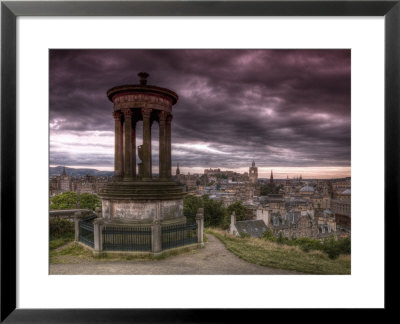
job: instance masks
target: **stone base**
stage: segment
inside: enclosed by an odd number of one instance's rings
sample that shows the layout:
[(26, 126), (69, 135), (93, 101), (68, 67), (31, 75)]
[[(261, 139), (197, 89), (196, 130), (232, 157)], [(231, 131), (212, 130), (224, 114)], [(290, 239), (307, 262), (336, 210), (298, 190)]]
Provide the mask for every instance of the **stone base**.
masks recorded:
[(125, 181), (113, 182), (104, 187), (99, 195), (102, 199), (102, 216), (106, 223), (139, 224), (149, 224), (156, 220), (160, 220), (161, 224), (166, 222), (172, 224), (185, 223), (186, 219), (183, 215), (183, 198), (185, 195), (181, 186), (171, 181)]
[[(114, 218), (112, 219), (105, 219), (104, 221), (104, 225), (107, 226), (123, 226), (125, 225), (130, 227), (139, 226), (151, 226), (154, 220), (152, 219), (146, 219), (142, 220), (130, 219)], [(165, 226), (170, 225), (174, 225), (185, 224), (187, 223), (187, 219), (185, 216), (181, 216), (183, 217), (168, 219), (160, 220), (160, 224)]]

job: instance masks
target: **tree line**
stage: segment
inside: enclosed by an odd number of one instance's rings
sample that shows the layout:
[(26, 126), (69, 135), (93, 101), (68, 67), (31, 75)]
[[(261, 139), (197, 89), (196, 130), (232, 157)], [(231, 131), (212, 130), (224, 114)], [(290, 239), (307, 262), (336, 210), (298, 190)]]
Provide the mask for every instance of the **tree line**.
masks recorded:
[(210, 199), (208, 195), (204, 195), (200, 197), (189, 195), (184, 198), (184, 216), (194, 217), (200, 207), (204, 209), (204, 225), (207, 227), (220, 227), (225, 229), (229, 227), (230, 221), (230, 217), (233, 211), (235, 211), (237, 221), (241, 221), (246, 219), (246, 215), (247, 209), (240, 200), (232, 204), (227, 207), (224, 207), (222, 201), (218, 201)]
[(94, 211), (96, 207), (101, 207), (101, 201), (99, 197), (95, 194), (85, 193), (79, 194), (75, 192), (65, 192), (50, 198), (50, 210), (78, 209), (88, 209)]

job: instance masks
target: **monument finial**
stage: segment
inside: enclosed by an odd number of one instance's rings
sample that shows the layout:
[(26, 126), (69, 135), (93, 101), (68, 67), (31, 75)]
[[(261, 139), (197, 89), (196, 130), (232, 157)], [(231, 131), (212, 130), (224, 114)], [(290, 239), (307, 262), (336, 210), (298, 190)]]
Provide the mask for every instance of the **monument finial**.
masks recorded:
[(147, 72), (139, 72), (138, 75), (140, 78), (140, 85), (146, 85), (147, 83), (147, 79), (149, 75)]

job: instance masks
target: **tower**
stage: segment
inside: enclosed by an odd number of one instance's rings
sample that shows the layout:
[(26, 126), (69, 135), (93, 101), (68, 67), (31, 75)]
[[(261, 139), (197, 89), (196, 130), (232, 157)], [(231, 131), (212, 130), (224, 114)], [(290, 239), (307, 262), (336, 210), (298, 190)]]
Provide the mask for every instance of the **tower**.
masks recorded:
[(273, 173), (271, 169), (270, 182), (272, 185), (273, 183)]
[(61, 192), (73, 191), (72, 190), (72, 177), (67, 175), (65, 167), (63, 167), (63, 171), (59, 181), (59, 188)]
[(252, 165), (253, 166), (249, 167), (249, 178), (250, 182), (255, 183), (257, 183), (258, 177), (258, 167), (255, 166), (255, 162), (253, 159), (252, 164)]
[(176, 174), (177, 175), (179, 175), (180, 174), (179, 163), (177, 163)]
[(289, 194), (290, 192), (290, 181), (288, 177), (288, 174), (287, 177), (284, 188), (285, 194)]
[[(171, 136), (172, 106), (178, 102), (178, 95), (171, 90), (147, 84), (148, 73), (141, 71), (138, 75), (140, 79), (139, 84), (115, 86), (107, 91), (107, 97), (113, 104), (113, 115), (115, 127), (114, 181), (107, 184), (99, 193), (102, 200), (102, 216), (107, 224), (118, 222), (148, 224), (155, 222), (183, 223), (186, 221), (183, 215), (183, 198), (185, 194), (182, 186), (171, 180)], [(152, 139), (151, 125), (158, 122), (159, 132), (159, 178), (153, 178), (152, 171), (152, 151), (151, 147)], [(136, 167), (136, 126), (139, 122), (143, 122), (143, 144), (137, 147), (137, 151), (140, 161), (138, 165), (138, 173)]]

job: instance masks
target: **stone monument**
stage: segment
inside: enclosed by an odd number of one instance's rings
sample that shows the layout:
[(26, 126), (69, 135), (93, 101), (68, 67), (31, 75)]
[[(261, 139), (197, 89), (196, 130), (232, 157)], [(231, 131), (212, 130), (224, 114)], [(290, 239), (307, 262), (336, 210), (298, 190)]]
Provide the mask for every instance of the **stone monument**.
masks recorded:
[[(185, 194), (182, 186), (171, 180), (171, 136), (172, 106), (177, 103), (178, 95), (171, 90), (147, 84), (148, 73), (139, 72), (140, 83), (135, 85), (123, 85), (114, 87), (107, 91), (108, 98), (113, 104), (114, 109), (113, 114), (115, 122), (115, 148), (114, 181), (106, 185), (99, 194), (102, 200), (102, 217), (106, 223), (120, 223), (149, 224), (155, 221), (164, 224), (176, 224), (185, 223), (186, 219), (183, 214), (183, 199)], [(156, 121), (159, 126), (159, 177), (154, 179), (152, 173), (151, 126)], [(138, 172), (136, 172), (136, 126), (138, 122), (143, 122), (143, 144), (138, 147), (138, 156), (140, 160), (138, 164)]]

